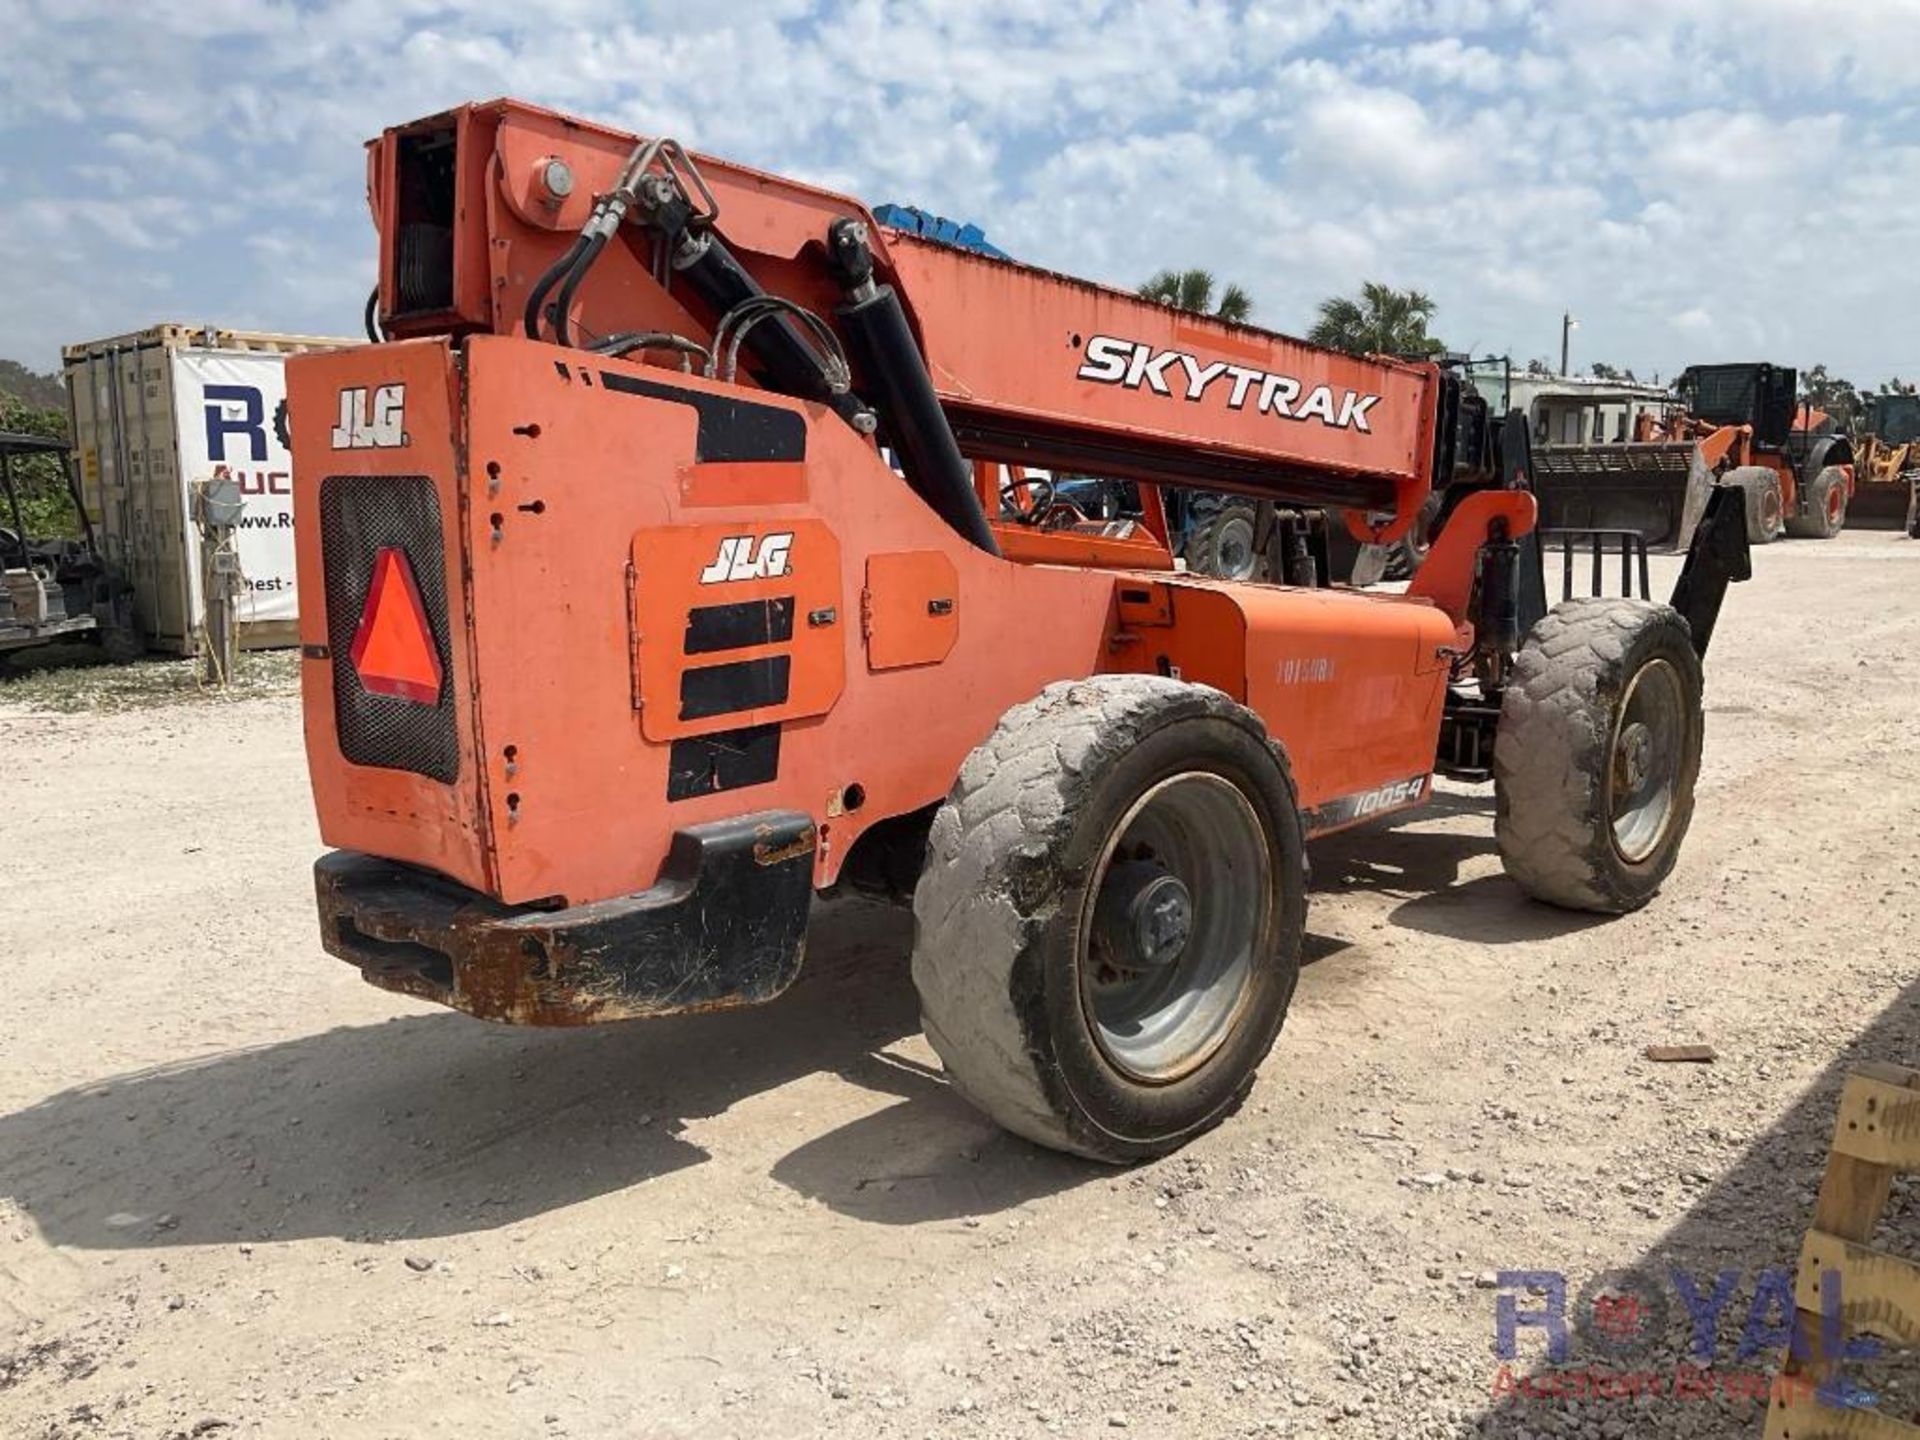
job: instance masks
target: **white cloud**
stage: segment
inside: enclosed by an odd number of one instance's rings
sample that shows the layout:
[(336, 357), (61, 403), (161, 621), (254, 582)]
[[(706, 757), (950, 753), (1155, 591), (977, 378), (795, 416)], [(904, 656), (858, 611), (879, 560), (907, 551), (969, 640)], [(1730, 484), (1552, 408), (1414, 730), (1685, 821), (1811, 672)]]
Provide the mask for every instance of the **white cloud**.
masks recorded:
[(1676, 192), (1716, 191), (1730, 196), (1743, 192), (1752, 195), (1772, 187), (1809, 189), (1839, 165), (1846, 122), (1837, 114), (1798, 118), (1781, 123), (1754, 111), (1701, 110), (1629, 128), (1646, 158), (1638, 177), (1644, 182), (1663, 183)]
[(1419, 78), (1440, 84), (1478, 92), (1494, 92), (1508, 80), (1512, 66), (1507, 59), (1482, 46), (1466, 44), (1453, 35), (1392, 49), (1378, 50), (1366, 57), (1385, 74)]
[(1294, 159), (1305, 169), (1422, 192), (1437, 190), (1456, 184), (1472, 154), (1463, 138), (1434, 125), (1421, 104), (1410, 96), (1395, 90), (1354, 88), (1310, 101), (1301, 117)]
[(10, 43), (0, 51), (0, 146), (10, 176), (0, 240), (11, 283), (0, 306), (0, 352), (45, 367), (62, 341), (180, 314), (304, 331), (351, 331), (371, 275), (361, 141), (387, 125), (503, 91), (643, 131), (668, 133), (761, 167), (979, 221), (999, 243), (1041, 264), (1125, 285), (1166, 264), (1202, 263), (1252, 290), (1265, 324), (1304, 329), (1319, 297), (1375, 278), (1433, 293), (1446, 338), (1528, 357), (1555, 349), (1562, 307), (1582, 316), (1575, 354), (1654, 371), (1764, 346), (1753, 358), (1826, 363), (1865, 382), (1920, 363), (1898, 317), (1918, 309), (1910, 256), (1920, 241), (1920, 122), (1908, 67), (1920, 0), (1852, 0), (1842, 22), (1818, 0), (1297, 0), (752, 0), (693, 6), (666, 0), (155, 0), (0, 0)]

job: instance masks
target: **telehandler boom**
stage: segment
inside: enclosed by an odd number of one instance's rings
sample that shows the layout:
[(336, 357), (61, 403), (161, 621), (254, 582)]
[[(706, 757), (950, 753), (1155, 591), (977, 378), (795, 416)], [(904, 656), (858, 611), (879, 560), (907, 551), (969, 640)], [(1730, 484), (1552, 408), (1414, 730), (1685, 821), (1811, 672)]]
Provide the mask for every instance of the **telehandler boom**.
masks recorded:
[[(1712, 508), (1672, 603), (1584, 597), (1545, 613), (1523, 426), (1461, 439), (1459, 386), (1433, 365), (1350, 357), (883, 227), (856, 200), (507, 100), (390, 129), (368, 151), (381, 263), (368, 348), (290, 360), (308, 756), (327, 855), (316, 867), (324, 944), (376, 984), (498, 1021), (565, 1026), (770, 1000), (797, 976), (813, 895), (850, 885), (913, 897), (914, 971), (928, 1034), (957, 1087), (1006, 1126), (1043, 1143), (1116, 1162), (1167, 1151), (1234, 1110), (1279, 1030), (1300, 964), (1307, 838), (1420, 805), (1438, 773), (1495, 784), (1502, 856), (1523, 887), (1553, 904), (1616, 912), (1647, 902), (1671, 870), (1690, 817), (1701, 743), (1700, 654), (1746, 550), (1736, 507)], [(1283, 588), (1178, 573), (1156, 486), (1246, 493), (1266, 508)], [(1487, 461), (1449, 494), (1437, 540), (1405, 597), (1327, 587), (1325, 509), (1349, 511), (1356, 538), (1392, 541), (1465, 447)], [(1144, 519), (1095, 521), (1048, 491), (1044, 473), (1111, 474), (1143, 487)]]

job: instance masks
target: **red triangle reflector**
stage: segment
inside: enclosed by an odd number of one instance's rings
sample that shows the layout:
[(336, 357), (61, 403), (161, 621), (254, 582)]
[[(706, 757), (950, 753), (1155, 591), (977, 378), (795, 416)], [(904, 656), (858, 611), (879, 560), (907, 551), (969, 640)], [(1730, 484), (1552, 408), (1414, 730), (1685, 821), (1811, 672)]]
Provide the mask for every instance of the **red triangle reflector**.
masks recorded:
[(378, 552), (366, 603), (349, 654), (363, 687), (370, 692), (427, 705), (438, 704), (444, 676), (433, 631), (415, 578), (402, 548), (385, 546)]

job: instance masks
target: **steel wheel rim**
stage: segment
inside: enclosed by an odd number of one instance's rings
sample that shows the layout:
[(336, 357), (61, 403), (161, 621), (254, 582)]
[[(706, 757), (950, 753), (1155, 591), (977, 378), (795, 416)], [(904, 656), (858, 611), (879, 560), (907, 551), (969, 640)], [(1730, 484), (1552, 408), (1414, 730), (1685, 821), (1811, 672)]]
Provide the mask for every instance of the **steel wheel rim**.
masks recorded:
[(1216, 555), (1221, 578), (1244, 580), (1252, 577), (1255, 567), (1252, 525), (1243, 519), (1233, 518), (1224, 522), (1218, 532)]
[(1611, 740), (1607, 778), (1607, 792), (1612, 842), (1617, 854), (1630, 865), (1643, 862), (1659, 848), (1672, 823), (1688, 720), (1685, 689), (1675, 668), (1665, 660), (1652, 660), (1637, 671), (1624, 695)]
[[(1170, 1084), (1198, 1070), (1226, 1041), (1247, 1002), (1262, 942), (1271, 927), (1273, 861), (1264, 826), (1247, 794), (1225, 777), (1205, 772), (1186, 772), (1158, 782), (1135, 802), (1107, 840), (1089, 888), (1078, 940), (1082, 1011), (1088, 1030), (1107, 1062), (1132, 1080), (1152, 1084)], [(1182, 882), (1192, 898), (1191, 934), (1174, 962), (1157, 968), (1131, 971), (1115, 964), (1096, 933), (1094, 910), (1117, 867), (1146, 857)]]
[(1838, 525), (1844, 512), (1845, 496), (1840, 486), (1835, 485), (1828, 491), (1827, 510), (1827, 517), (1830, 525)]

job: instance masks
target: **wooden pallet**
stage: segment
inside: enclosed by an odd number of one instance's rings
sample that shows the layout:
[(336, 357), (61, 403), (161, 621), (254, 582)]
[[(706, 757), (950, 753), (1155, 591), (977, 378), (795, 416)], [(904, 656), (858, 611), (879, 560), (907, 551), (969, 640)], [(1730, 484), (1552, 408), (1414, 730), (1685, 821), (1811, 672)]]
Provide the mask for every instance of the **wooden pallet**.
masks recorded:
[(1920, 1344), (1920, 1265), (1873, 1249), (1868, 1242), (1885, 1208), (1895, 1174), (1920, 1172), (1920, 1070), (1872, 1063), (1852, 1072), (1843, 1090), (1830, 1153), (1796, 1276), (1796, 1321), (1801, 1359), (1789, 1354), (1782, 1366), (1783, 1383), (1775, 1387), (1765, 1429), (1766, 1440), (1920, 1440), (1920, 1426), (1870, 1410), (1823, 1406), (1815, 1391), (1837, 1375), (1841, 1357), (1825, 1355), (1822, 1345), (1822, 1275), (1834, 1271), (1840, 1278), (1844, 1335), (1867, 1335), (1904, 1345)]
[(363, 339), (242, 330), (174, 322), (155, 325), (143, 330), (63, 347), (63, 362), (67, 369), (82, 364), (91, 357), (106, 360), (117, 352), (136, 352), (154, 349), (207, 349), (267, 353), (296, 353), (314, 350), (328, 351), (363, 344)]

